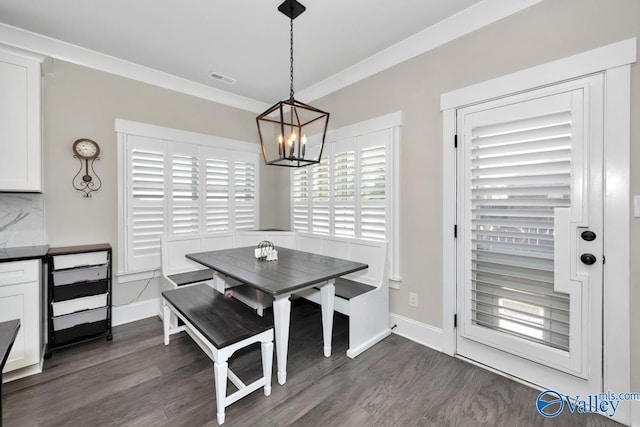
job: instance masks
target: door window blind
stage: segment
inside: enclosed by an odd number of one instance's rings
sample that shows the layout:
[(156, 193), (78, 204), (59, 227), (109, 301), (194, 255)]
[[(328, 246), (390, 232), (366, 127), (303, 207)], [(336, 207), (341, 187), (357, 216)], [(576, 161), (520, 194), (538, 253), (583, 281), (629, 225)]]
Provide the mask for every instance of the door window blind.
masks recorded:
[(571, 207), (571, 165), (572, 111), (556, 111), (551, 113), (475, 127), (472, 131), (470, 154), (471, 173), (470, 177), (471, 195), (470, 212), (472, 229), (471, 238), (471, 274), (472, 323), (565, 351), (569, 351), (569, 295), (554, 291), (554, 208)]

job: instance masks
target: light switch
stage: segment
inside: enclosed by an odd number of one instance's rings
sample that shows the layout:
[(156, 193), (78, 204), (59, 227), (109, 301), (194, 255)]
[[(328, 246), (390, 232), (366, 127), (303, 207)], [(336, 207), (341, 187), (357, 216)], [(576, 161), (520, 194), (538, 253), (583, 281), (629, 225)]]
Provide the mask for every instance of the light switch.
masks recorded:
[(640, 218), (640, 195), (634, 195), (634, 217), (639, 218)]

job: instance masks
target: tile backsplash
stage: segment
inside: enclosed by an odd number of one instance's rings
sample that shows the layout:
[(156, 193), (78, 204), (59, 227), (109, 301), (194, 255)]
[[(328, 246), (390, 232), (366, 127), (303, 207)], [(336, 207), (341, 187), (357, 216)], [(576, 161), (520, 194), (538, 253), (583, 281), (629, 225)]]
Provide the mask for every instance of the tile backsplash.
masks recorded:
[(39, 245), (45, 244), (44, 219), (44, 195), (24, 193), (17, 194), (7, 193), (0, 193), (0, 248)]

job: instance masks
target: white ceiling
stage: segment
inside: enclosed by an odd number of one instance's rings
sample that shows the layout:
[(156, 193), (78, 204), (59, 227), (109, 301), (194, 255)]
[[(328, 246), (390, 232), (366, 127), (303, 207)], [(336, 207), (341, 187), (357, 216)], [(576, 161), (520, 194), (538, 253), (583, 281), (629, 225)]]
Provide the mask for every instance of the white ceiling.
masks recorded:
[[(288, 97), (289, 91), (289, 19), (276, 10), (282, 0), (192, 0), (188, 1), (148, 0), (0, 0), (0, 22), (161, 71), (199, 83), (269, 104)], [(296, 92), (315, 84), (479, 2), (473, 0), (300, 0), (308, 9), (294, 21), (294, 64)], [(237, 83), (230, 85), (216, 81), (207, 76), (212, 71), (236, 79)]]

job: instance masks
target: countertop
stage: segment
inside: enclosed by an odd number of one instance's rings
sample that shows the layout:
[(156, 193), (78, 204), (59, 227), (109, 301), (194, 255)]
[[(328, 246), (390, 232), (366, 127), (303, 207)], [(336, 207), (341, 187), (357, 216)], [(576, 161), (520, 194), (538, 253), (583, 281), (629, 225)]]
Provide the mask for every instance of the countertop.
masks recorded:
[(0, 248), (0, 262), (8, 262), (42, 258), (46, 255), (49, 248), (49, 245), (35, 245), (37, 246), (14, 247)]

